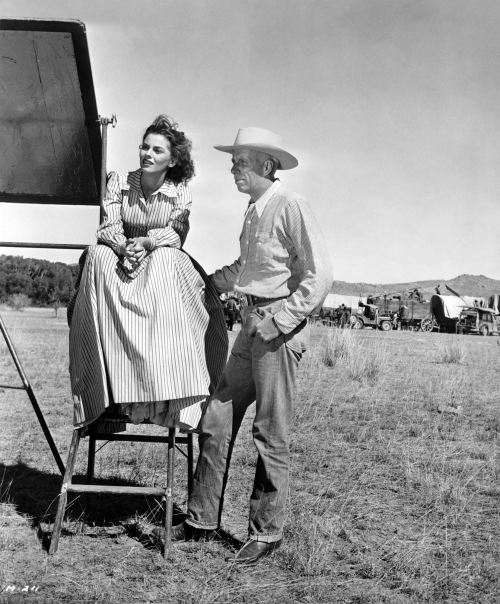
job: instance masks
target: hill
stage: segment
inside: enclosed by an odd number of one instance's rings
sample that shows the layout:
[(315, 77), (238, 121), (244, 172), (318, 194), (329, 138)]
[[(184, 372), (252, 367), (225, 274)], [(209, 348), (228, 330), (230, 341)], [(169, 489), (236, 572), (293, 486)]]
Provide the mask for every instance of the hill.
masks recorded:
[(445, 286), (446, 284), (461, 295), (479, 296), (486, 297), (491, 295), (500, 293), (500, 280), (492, 279), (483, 275), (470, 275), (464, 274), (449, 280), (440, 279), (387, 284), (357, 283), (350, 283), (342, 281), (334, 281), (333, 286), (331, 291), (336, 293), (353, 295), (374, 293), (374, 294), (386, 292), (390, 293), (395, 292), (403, 292), (409, 289), (420, 287), (425, 297), (429, 298), (432, 294), (436, 293), (435, 288), (440, 284), (441, 294), (449, 294)]

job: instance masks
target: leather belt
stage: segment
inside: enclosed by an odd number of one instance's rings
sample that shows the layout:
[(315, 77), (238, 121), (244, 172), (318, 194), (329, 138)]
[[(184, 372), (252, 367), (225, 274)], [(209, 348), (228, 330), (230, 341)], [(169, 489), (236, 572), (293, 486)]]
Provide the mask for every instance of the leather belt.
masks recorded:
[(271, 303), (277, 300), (283, 299), (289, 297), (287, 296), (283, 296), (276, 298), (266, 298), (255, 296), (249, 294), (245, 294), (247, 301), (248, 305), (251, 306), (258, 304), (267, 303)]

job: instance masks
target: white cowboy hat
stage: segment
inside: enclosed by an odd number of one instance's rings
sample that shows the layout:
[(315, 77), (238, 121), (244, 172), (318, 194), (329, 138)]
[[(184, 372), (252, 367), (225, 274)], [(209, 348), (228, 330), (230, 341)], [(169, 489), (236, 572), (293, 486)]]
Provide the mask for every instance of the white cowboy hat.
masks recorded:
[(286, 170), (295, 168), (298, 164), (298, 160), (292, 155), (282, 148), (282, 138), (277, 134), (266, 129), (253, 127), (239, 129), (234, 145), (230, 146), (224, 146), (218, 145), (213, 147), (218, 150), (229, 153), (239, 149), (246, 149), (258, 151), (268, 154), (276, 158), (279, 162), (278, 169)]

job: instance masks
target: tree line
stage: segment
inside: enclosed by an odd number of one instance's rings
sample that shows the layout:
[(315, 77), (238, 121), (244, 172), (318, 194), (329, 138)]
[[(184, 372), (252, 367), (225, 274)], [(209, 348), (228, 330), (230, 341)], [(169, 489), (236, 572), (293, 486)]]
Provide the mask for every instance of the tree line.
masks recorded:
[(29, 305), (48, 306), (54, 308), (56, 315), (59, 307), (67, 305), (74, 292), (74, 286), (79, 270), (79, 265), (70, 265), (60, 262), (52, 262), (45, 260), (26, 258), (20, 256), (0, 255), (0, 302), (9, 304), (10, 306), (19, 310)]

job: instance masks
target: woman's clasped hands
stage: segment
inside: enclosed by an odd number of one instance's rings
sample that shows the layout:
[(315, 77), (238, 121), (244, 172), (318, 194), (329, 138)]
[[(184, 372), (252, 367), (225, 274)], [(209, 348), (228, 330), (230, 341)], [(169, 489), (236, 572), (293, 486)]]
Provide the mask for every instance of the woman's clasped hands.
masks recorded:
[(137, 237), (128, 239), (120, 245), (120, 252), (129, 262), (133, 269), (137, 268), (146, 255), (151, 243), (150, 239), (146, 237)]

